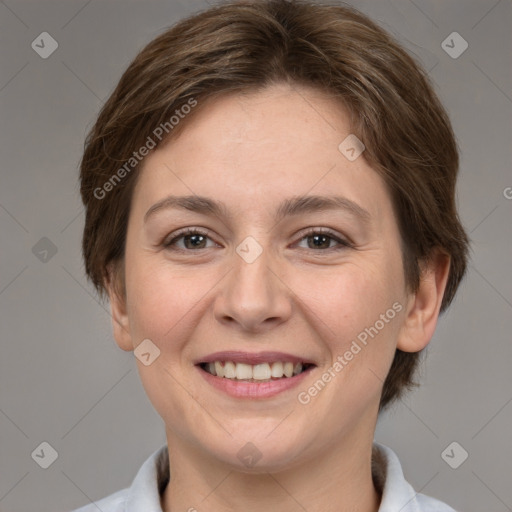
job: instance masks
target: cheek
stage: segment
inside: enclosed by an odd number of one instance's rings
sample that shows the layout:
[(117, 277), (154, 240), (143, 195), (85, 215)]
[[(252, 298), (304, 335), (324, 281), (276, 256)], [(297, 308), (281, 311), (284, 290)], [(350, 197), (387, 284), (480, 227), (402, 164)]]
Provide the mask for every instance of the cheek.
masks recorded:
[(359, 265), (351, 264), (344, 268), (324, 276), (316, 275), (314, 279), (309, 278), (301, 284), (301, 299), (313, 309), (320, 319), (325, 321), (327, 332), (334, 334), (343, 333), (337, 338), (341, 344), (348, 337), (353, 337), (366, 327), (373, 324), (379, 319), (379, 315), (386, 312), (394, 302), (401, 299), (399, 280), (393, 280), (390, 275), (375, 265)]
[(127, 281), (128, 311), (131, 335), (139, 342), (148, 338), (161, 350), (158, 358), (148, 367), (137, 361), (140, 379), (148, 397), (167, 425), (173, 425), (184, 436), (190, 436), (188, 424), (203, 421), (200, 407), (191, 407), (187, 384), (179, 384), (186, 382), (188, 365), (187, 341), (192, 338), (201, 314), (201, 299), (205, 300), (205, 280), (195, 277), (180, 275), (161, 262), (134, 260), (131, 265), (127, 262)]
[(182, 276), (177, 270), (171, 270), (168, 262), (151, 258), (144, 259), (140, 257), (127, 262), (127, 283), (128, 313), (132, 335), (141, 338), (149, 338), (168, 352), (169, 347), (178, 348), (177, 344), (168, 341), (183, 339), (184, 331), (187, 325), (186, 319), (194, 315), (194, 310), (201, 307), (201, 300), (208, 288), (207, 278), (191, 275), (190, 271), (185, 271)]
[(317, 316), (315, 326), (328, 350), (331, 360), (325, 362), (326, 367), (332, 367), (331, 376), (323, 375), (327, 379), (332, 378), (333, 385), (329, 384), (330, 391), (321, 398), (330, 404), (332, 399), (341, 409), (361, 407), (365, 402), (361, 397), (366, 396), (368, 400), (377, 400), (380, 395), (380, 390), (395, 353), (398, 331), (403, 320), (404, 298), (402, 291), (403, 281), (400, 277), (400, 267), (395, 261), (394, 265), (389, 261), (385, 263), (358, 265), (353, 264), (321, 281), (321, 286), (310, 287), (309, 297), (304, 296)]

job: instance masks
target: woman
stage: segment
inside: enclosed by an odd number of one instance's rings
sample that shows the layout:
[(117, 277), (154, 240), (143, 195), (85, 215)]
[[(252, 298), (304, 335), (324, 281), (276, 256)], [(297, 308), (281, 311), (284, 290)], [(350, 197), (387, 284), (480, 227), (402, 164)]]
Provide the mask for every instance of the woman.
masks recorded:
[(438, 500), (416, 493), (404, 478), (394, 451), (373, 441), (378, 414), (412, 386), (419, 355), (433, 335), (439, 314), (448, 307), (466, 270), (468, 240), (454, 207), (458, 154), (450, 122), (421, 69), (390, 36), (362, 14), (351, 8), (298, 1), (230, 2), (188, 18), (155, 39), (133, 60), (102, 110), (87, 139), (81, 166), (81, 193), (86, 209), (83, 248), (87, 276), (110, 299), (115, 339), (123, 350), (134, 351), (144, 389), (166, 425), (167, 443), (145, 462), (131, 486), (78, 511), (281, 511), (454, 511)]

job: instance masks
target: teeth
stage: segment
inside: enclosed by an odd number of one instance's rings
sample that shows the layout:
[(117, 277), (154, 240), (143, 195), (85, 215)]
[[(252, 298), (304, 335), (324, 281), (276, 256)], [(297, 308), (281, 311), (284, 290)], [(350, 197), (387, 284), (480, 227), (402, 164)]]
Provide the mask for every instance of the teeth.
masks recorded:
[[(252, 367), (251, 365), (241, 363), (237, 363), (236, 366), (236, 377), (238, 380), (249, 379), (253, 378), (253, 374)], [(232, 362), (231, 364), (235, 366)], [(227, 373), (226, 376), (228, 376)]]
[(224, 377), (227, 378), (232, 379), (236, 378), (236, 367), (234, 363), (229, 361), (224, 363)]
[(235, 363), (231, 361), (217, 361), (208, 363), (205, 366), (206, 371), (215, 376), (236, 380), (252, 380), (265, 381), (274, 378), (288, 378), (300, 374), (303, 370), (303, 363), (284, 362), (264, 363), (253, 365), (242, 363)]
[(252, 367), (252, 377), (256, 380), (267, 380), (271, 378), (271, 369), (269, 364), (267, 363), (262, 363), (264, 364), (259, 364)]
[(216, 362), (214, 363), (215, 369), (215, 374), (220, 377), (224, 377), (224, 371), (223, 366), (221, 362)]
[(273, 377), (280, 378), (284, 375), (283, 368), (283, 363), (279, 362), (276, 362), (272, 364), (271, 371), (271, 376)]

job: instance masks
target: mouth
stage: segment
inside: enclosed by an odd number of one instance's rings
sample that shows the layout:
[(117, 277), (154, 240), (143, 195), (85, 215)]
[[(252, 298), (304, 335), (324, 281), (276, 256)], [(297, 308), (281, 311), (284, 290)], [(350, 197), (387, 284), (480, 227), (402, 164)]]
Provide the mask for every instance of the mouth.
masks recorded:
[(301, 382), (318, 366), (310, 360), (303, 360), (293, 355), (275, 352), (247, 353), (226, 351), (210, 355), (196, 362), (195, 365), (206, 382), (216, 389), (235, 398), (254, 399), (269, 398), (297, 386)]
[(215, 377), (237, 381), (260, 383), (269, 382), (275, 380), (292, 378), (305, 372), (316, 365), (304, 362), (280, 361), (259, 363), (255, 365), (230, 361), (219, 361), (198, 363), (198, 366), (204, 371)]

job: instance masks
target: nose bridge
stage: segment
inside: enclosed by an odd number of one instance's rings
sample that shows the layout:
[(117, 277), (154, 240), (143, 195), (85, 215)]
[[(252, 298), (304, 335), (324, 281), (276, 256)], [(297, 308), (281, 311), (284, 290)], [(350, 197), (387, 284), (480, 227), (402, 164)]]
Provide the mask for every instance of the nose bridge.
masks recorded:
[(254, 294), (263, 294), (268, 296), (270, 291), (269, 283), (269, 279), (272, 274), (270, 267), (272, 259), (268, 247), (265, 248), (252, 237), (248, 237), (237, 246), (233, 259), (234, 271), (234, 283), (236, 292), (242, 296)]
[(249, 236), (244, 239), (236, 248), (232, 258), (233, 271), (225, 284), (221, 295), (216, 302), (215, 313), (219, 321), (224, 321), (236, 322), (246, 329), (257, 330), (265, 325), (283, 322), (289, 316), (291, 308), (285, 288), (275, 274), (278, 263), (272, 256), (272, 252), (269, 248), (262, 245), (253, 237)]

